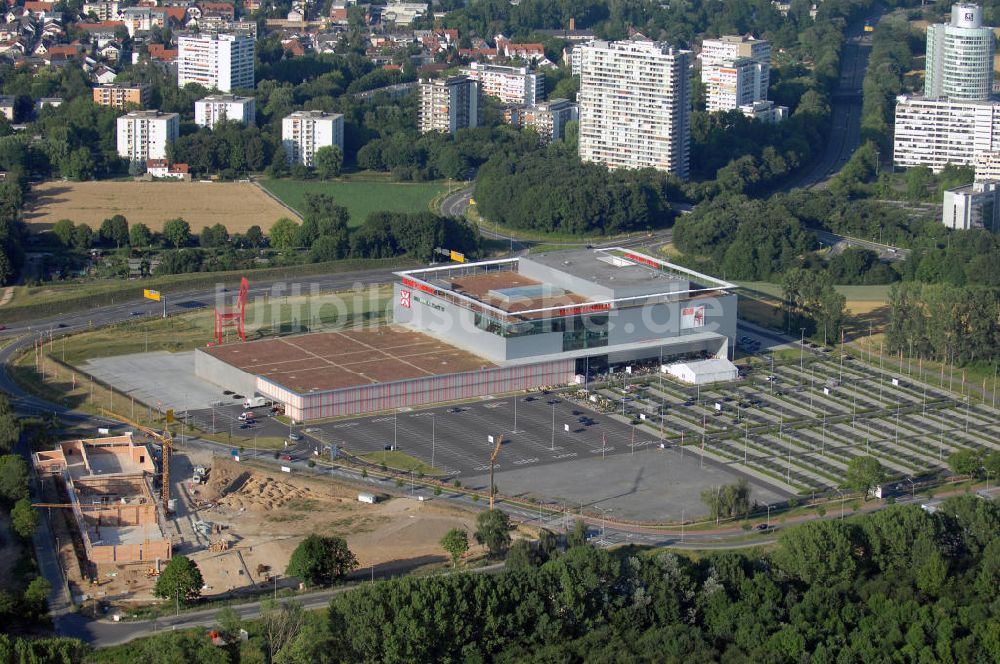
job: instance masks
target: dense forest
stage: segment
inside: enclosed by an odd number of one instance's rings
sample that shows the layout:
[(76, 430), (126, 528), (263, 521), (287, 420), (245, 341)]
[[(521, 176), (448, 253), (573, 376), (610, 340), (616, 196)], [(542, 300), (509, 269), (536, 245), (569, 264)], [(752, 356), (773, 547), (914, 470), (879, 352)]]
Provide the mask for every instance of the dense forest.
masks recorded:
[[(459, 574), (378, 582), (335, 596), (327, 612), (305, 616), (294, 602), (266, 606), (264, 621), (244, 622), (230, 613), (219, 613), (218, 626), (227, 634), (245, 628), (250, 638), (222, 648), (213, 646), (202, 630), (164, 634), (88, 654), (73, 651), (71, 642), (57, 642), (65, 654), (59, 661), (189, 663), (281, 662), (286, 664), (452, 662), (683, 662), (855, 664), (894, 662), (976, 664), (1000, 660), (1000, 609), (995, 592), (1000, 581), (1000, 505), (967, 494), (945, 500), (933, 514), (913, 505), (893, 506), (869, 515), (806, 523), (782, 532), (774, 551), (716, 552), (692, 559), (669, 551), (599, 550), (583, 543), (563, 551), (550, 538), (537, 548), (515, 544), (508, 555), (507, 570), (497, 575)], [(9, 654), (13, 646), (0, 637), (0, 659)]]

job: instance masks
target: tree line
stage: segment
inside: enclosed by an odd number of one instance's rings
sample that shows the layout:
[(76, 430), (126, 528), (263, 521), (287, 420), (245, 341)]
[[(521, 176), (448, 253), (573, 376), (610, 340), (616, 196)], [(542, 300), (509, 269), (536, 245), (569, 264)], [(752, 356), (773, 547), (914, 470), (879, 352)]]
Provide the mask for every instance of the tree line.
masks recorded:
[(230, 663), (256, 661), (297, 663), (458, 661), (535, 662), (881, 662), (887, 660), (975, 663), (1000, 659), (1000, 618), (994, 597), (1000, 575), (1000, 506), (967, 494), (945, 500), (933, 515), (914, 505), (895, 505), (871, 514), (839, 520), (817, 520), (783, 530), (773, 551), (718, 552), (691, 559), (667, 550), (645, 551), (629, 547), (610, 552), (586, 545), (586, 526), (569, 531), (565, 549), (556, 538), (544, 537), (534, 546), (514, 543), (504, 573), (409, 577), (363, 585), (332, 598), (328, 612), (309, 618), (295, 602), (265, 605), (262, 621), (244, 622), (227, 610), (216, 619), (224, 634), (246, 628), (250, 639), (213, 648), (202, 630), (160, 635), (88, 654), (91, 662), (174, 661)]
[(1000, 360), (1000, 288), (994, 287), (909, 283), (904, 283), (892, 287), (889, 296), (890, 316), (886, 331), (886, 349), (891, 353), (902, 351), (905, 355), (923, 357), (947, 364), (994, 363)]

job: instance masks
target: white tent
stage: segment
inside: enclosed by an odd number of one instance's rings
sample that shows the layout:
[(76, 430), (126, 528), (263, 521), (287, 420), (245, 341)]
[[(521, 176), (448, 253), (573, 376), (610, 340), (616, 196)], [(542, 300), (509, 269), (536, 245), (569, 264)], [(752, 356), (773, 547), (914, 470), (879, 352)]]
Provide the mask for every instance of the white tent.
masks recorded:
[(738, 378), (738, 368), (728, 360), (723, 358), (703, 360), (677, 363), (662, 367), (663, 371), (686, 383), (700, 385), (716, 382), (734, 380)]

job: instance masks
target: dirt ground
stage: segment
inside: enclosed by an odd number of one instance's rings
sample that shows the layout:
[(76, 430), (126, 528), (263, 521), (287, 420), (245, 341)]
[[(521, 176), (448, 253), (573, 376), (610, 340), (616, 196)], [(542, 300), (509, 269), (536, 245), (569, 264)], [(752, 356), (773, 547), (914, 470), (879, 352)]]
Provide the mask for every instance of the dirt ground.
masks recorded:
[[(207, 584), (203, 594), (210, 596), (256, 584), (269, 585), (276, 573), (281, 580), (292, 551), (308, 533), (343, 536), (359, 562), (359, 570), (373, 569), (376, 575), (409, 569), (423, 564), (447, 562), (446, 555), (438, 542), (449, 529), (463, 526), (471, 535), (475, 528), (474, 516), (445, 505), (402, 498), (385, 499), (374, 505), (357, 502), (357, 488), (272, 472), (259, 472), (235, 462), (216, 456), (205, 485), (185, 487), (194, 512), (188, 516), (191, 522), (204, 521), (211, 534), (206, 537), (181, 537), (188, 545), (197, 540), (197, 546), (184, 546), (181, 551), (197, 563)], [(149, 601), (155, 578), (146, 576), (146, 565), (132, 565), (101, 570), (101, 596), (111, 598), (130, 592), (129, 602)], [(210, 551), (208, 543), (226, 540), (228, 550)], [(481, 548), (473, 544), (469, 556), (482, 554)], [(193, 530), (181, 523), (181, 532)]]
[(45, 230), (61, 219), (69, 219), (77, 223), (85, 223), (97, 231), (103, 220), (117, 214), (125, 215), (130, 224), (143, 223), (158, 232), (165, 221), (179, 217), (185, 219), (196, 233), (205, 226), (221, 223), (232, 233), (243, 232), (252, 225), (258, 225), (265, 231), (281, 217), (295, 218), (294, 213), (280, 205), (255, 185), (244, 183), (162, 182), (71, 182), (53, 181), (34, 186), (23, 219), (35, 230)]

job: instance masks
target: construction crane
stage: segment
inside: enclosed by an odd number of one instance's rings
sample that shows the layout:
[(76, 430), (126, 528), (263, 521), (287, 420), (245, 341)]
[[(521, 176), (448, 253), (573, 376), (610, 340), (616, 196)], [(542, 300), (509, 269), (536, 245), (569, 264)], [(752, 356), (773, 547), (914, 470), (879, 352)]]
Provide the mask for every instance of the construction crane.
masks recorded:
[(500, 452), (502, 443), (503, 435), (497, 437), (494, 449), (491, 454), (490, 459), (490, 482), (489, 489), (490, 493), (489, 508), (492, 511), (494, 507), (495, 487), (494, 489), (494, 468), (496, 460)]
[(169, 428), (165, 428), (162, 433), (109, 410), (101, 408), (101, 413), (106, 416), (130, 425), (159, 441), (162, 449), (162, 479), (161, 496), (163, 511), (165, 515), (170, 513), (169, 505), (170, 497), (170, 460), (173, 441)]

